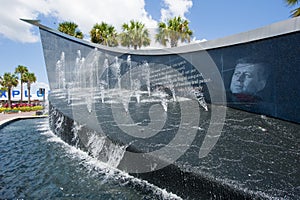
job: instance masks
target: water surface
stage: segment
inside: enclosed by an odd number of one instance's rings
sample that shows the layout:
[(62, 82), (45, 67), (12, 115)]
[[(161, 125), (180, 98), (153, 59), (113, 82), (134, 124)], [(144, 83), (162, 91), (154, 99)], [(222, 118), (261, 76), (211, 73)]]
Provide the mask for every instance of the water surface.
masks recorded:
[(146, 182), (128, 175), (101, 162), (91, 157), (87, 154), (65, 143), (50, 131), (48, 125), (48, 119), (30, 119), (13, 122), (0, 130), (0, 199), (99, 199), (179, 199), (181, 198), (166, 191)]

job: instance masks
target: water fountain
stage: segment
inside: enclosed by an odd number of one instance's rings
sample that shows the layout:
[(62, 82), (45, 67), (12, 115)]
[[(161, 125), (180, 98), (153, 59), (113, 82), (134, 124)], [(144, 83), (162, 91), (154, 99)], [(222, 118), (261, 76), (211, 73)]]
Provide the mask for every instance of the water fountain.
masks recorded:
[(192, 96), (194, 96), (195, 100), (196, 98), (199, 103), (201, 107), (202, 106), (205, 110), (206, 111), (208, 111), (208, 107), (204, 96), (203, 88), (200, 84), (200, 86), (192, 88), (192, 89), (193, 90), (189, 91)]
[(81, 68), (83, 67), (81, 67), (84, 62), (84, 58), (81, 57), (81, 51), (79, 50), (77, 50), (77, 55), (75, 63), (75, 72), (74, 77), (75, 75), (74, 82), (75, 83), (74, 86), (76, 87), (80, 87), (81, 75)]
[(131, 57), (129, 54), (127, 57), (127, 65), (129, 69), (129, 78), (130, 90), (132, 90), (132, 73), (131, 75), (132, 68)]
[[(114, 50), (85, 42), (62, 37), (60, 33), (50, 29), (43, 30), (44, 26), (39, 26), (41, 34), (50, 84), (55, 85), (49, 99), (56, 110), (50, 114), (60, 113), (63, 117), (50, 118), (52, 123), (63, 127), (54, 126), (52, 129), (59, 135), (63, 132), (68, 136), (68, 124), (63, 121), (74, 120), (81, 124), (85, 124), (88, 131), (77, 134), (83, 146), (87, 149), (100, 148), (93, 151), (95, 155), (106, 152), (116, 158), (100, 157), (135, 176), (144, 178), (159, 186), (178, 193), (185, 198), (226, 199), (299, 198), (297, 172), (299, 160), (297, 136), (293, 130), (299, 130), (299, 106), (300, 94), (293, 91), (298, 91), (299, 75), (297, 68), (300, 64), (296, 54), (300, 48), (298, 44), (300, 28), (299, 19), (291, 19), (286, 22), (276, 24), (233, 37), (177, 48), (173, 50), (135, 51), (118, 49)], [(265, 62), (272, 63), (272, 73), (258, 102), (247, 102), (231, 97), (230, 83), (234, 70), (235, 63), (239, 58), (253, 54)], [(80, 87), (66, 84), (71, 81), (69, 76), (74, 66), (79, 70)], [(69, 96), (65, 89), (74, 87)], [(98, 134), (92, 138), (89, 131), (94, 131)], [(117, 149), (111, 148), (108, 139)], [(95, 143), (90, 140), (99, 140), (99, 144)], [(280, 77), (280, 85), (275, 77)], [(52, 49), (52, 43), (58, 45)], [(286, 57), (286, 51), (292, 54)], [(59, 57), (56, 52), (63, 52)], [(105, 138), (104, 147), (101, 141)], [(101, 80), (106, 82), (106, 88)], [(290, 52), (291, 47), (296, 51)]]
[(140, 80), (136, 79), (133, 81), (134, 96), (135, 95), (137, 103), (140, 103), (140, 99), (141, 95), (139, 91), (140, 91), (141, 83), (140, 85)]
[(107, 87), (105, 88), (109, 89), (110, 88), (109, 83), (109, 66), (107, 56), (104, 60), (103, 67), (105, 71), (106, 69), (106, 83)]
[(100, 84), (99, 88), (100, 86), (100, 88), (101, 102), (104, 103), (105, 101), (105, 86), (104, 88), (105, 83), (101, 83), (103, 84)]
[(57, 85), (58, 89), (64, 89), (65, 87), (65, 80), (66, 82), (65, 77), (65, 55), (63, 51), (61, 54), (60, 60), (57, 61), (56, 66), (56, 76), (58, 79), (58, 83), (57, 81), (58, 87)]
[(147, 61), (144, 61), (143, 65), (142, 63), (142, 75), (145, 80), (148, 93), (148, 97), (149, 96), (151, 95), (150, 88), (150, 69), (149, 65)]
[(121, 70), (120, 68), (121, 64), (119, 62), (118, 57), (115, 57), (115, 60), (112, 66), (113, 72), (114, 70), (114, 74), (117, 78), (117, 81), (118, 89), (121, 90)]

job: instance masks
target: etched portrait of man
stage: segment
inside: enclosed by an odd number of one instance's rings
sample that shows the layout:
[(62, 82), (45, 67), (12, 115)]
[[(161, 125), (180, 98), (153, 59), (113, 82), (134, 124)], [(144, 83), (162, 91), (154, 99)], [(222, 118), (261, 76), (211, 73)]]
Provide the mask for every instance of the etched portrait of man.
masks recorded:
[(230, 88), (231, 93), (235, 96), (237, 101), (246, 101), (253, 102), (257, 101), (261, 99), (260, 92), (265, 88), (269, 74), (268, 71), (268, 65), (254, 58), (246, 57), (247, 58), (242, 58), (237, 61), (233, 74), (231, 79)]

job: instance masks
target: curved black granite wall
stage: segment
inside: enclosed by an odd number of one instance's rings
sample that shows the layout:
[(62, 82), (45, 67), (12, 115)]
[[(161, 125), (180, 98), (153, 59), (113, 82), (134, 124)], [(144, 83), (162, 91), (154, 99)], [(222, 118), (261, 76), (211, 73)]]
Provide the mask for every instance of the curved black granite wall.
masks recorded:
[[(97, 72), (93, 70), (94, 75), (84, 80), (89, 84), (96, 86), (97, 82), (105, 81), (108, 73), (110, 88), (117, 87), (117, 72), (112, 69), (117, 57), (120, 67), (119, 76), (129, 76), (129, 70), (136, 75), (135, 79), (143, 80), (141, 68), (146, 65), (150, 68), (150, 84), (152, 89), (160, 86), (167, 87), (172, 84), (179, 96), (186, 96), (183, 87), (202, 88), (206, 102), (211, 103), (211, 95), (213, 95), (213, 103), (227, 104), (227, 106), (255, 113), (299, 123), (300, 119), (299, 115), (300, 109), (299, 105), (300, 93), (298, 88), (300, 73), (299, 67), (300, 61), (298, 54), (300, 46), (298, 44), (300, 33), (297, 29), (291, 32), (255, 40), (223, 46), (209, 48), (205, 43), (188, 46), (174, 50), (170, 49), (141, 51), (133, 51), (109, 48), (71, 39), (66, 36), (58, 35), (41, 28), (41, 35), (50, 86), (52, 91), (59, 88), (65, 88), (75, 81), (80, 65), (83, 58), (90, 66), (85, 63), (85, 68), (97, 67)], [(252, 75), (248, 80), (253, 82), (251, 86), (234, 79), (234, 72), (238, 62), (246, 62), (249, 67), (245, 70)], [(58, 62), (63, 63), (64, 77), (59, 80), (58, 69)], [(123, 87), (128, 87), (133, 84), (125, 80)], [(103, 66), (107, 58), (108, 70)], [(250, 66), (258, 64), (257, 70)], [(248, 77), (244, 73), (240, 80)], [(97, 59), (97, 63), (93, 63), (93, 59)], [(83, 90), (88, 86), (80, 86)], [(139, 83), (145, 86), (145, 76), (144, 82)], [(130, 56), (130, 66), (127, 64)], [(94, 79), (92, 84), (88, 79)], [(221, 93), (227, 94), (225, 98)], [(265, 27), (266, 31), (271, 28)], [(299, 24), (297, 20), (294, 24)]]
[(50, 114), (50, 125), (52, 130), (67, 142), (80, 148), (97, 158), (131, 174), (145, 179), (159, 186), (188, 199), (260, 199), (277, 198), (296, 199), (300, 198), (298, 173), (299, 153), (299, 103), (300, 95), (298, 89), (300, 73), (299, 67), (300, 61), (297, 55), (299, 51), (300, 29), (299, 19), (291, 20), (250, 32), (219, 40), (172, 49), (133, 51), (110, 48), (89, 43), (60, 33), (38, 24), (40, 31), (51, 92), (49, 99), (51, 105)]

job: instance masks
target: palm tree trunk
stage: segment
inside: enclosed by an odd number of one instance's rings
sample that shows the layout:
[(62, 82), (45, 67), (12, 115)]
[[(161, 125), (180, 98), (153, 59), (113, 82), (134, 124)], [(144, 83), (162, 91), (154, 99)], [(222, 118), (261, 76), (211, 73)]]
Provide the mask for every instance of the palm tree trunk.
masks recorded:
[(8, 88), (8, 104), (9, 108), (12, 108), (11, 97), (11, 88)]
[[(32, 103), (31, 102), (30, 97), (31, 96), (30, 93), (30, 89), (31, 89), (29, 85), (28, 87), (28, 104)], [(29, 84), (29, 83), (28, 82), (28, 84)]]
[(177, 40), (173, 39), (171, 39), (171, 41), (170, 45), (173, 49), (173, 47), (177, 47)]
[(23, 82), (21, 80), (21, 98), (20, 103), (23, 103)]

